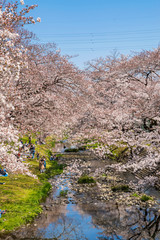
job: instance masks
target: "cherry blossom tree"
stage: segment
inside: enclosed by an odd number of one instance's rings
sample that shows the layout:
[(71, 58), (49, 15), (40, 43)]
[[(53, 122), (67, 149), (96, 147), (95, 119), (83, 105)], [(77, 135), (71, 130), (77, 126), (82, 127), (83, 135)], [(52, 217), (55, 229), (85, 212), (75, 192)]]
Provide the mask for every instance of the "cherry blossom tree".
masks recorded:
[[(16, 2), (12, 3), (5, 1), (0, 1), (0, 82), (1, 86), (0, 91), (0, 120), (1, 142), (10, 141), (17, 139), (18, 130), (22, 132), (28, 130), (45, 132), (48, 134), (56, 134), (60, 136), (64, 131), (70, 131), (72, 138), (96, 138), (103, 145), (95, 151), (102, 157), (110, 151), (109, 145), (128, 143), (127, 145), (130, 150), (130, 158), (131, 162), (124, 166), (117, 165), (117, 169), (124, 169), (131, 168), (138, 169), (157, 165), (159, 159), (156, 155), (158, 152), (159, 143), (160, 99), (160, 49), (158, 48), (151, 51), (144, 51), (138, 54), (131, 56), (127, 56), (114, 54), (105, 58), (101, 58), (89, 62), (86, 71), (79, 70), (72, 62), (72, 57), (68, 56), (62, 56), (54, 43), (42, 44), (33, 44), (32, 39), (37, 37), (34, 34), (24, 29), (24, 24), (34, 24), (42, 20), (38, 17), (36, 20), (27, 14), (38, 5), (28, 6), (21, 0), (20, 3)], [(141, 161), (135, 152), (137, 147), (145, 148), (148, 154)], [(3, 145), (3, 153), (8, 152)], [(9, 159), (8, 155), (4, 154), (4, 158)]]
[[(28, 66), (24, 63), (26, 58), (25, 48), (20, 43), (20, 39), (18, 31), (24, 24), (33, 22), (33, 17), (25, 17), (25, 13), (26, 14), (36, 7), (36, 5), (31, 6), (27, 6), (18, 12), (18, 2), (12, 3), (7, 3), (7, 1), (1, 1), (0, 4), (0, 87), (0, 128), (1, 136), (0, 134), (1, 149), (0, 147), (1, 155), (1, 164), (7, 167), (12, 171), (21, 172), (25, 172), (29, 175), (31, 175), (27, 167), (23, 163), (17, 165), (17, 160), (15, 156), (16, 150), (16, 144), (18, 148), (18, 131), (14, 127), (12, 120), (10, 117), (10, 111), (13, 111), (15, 107), (15, 102), (17, 93), (16, 88), (16, 83), (20, 77), (20, 73), (22, 66), (27, 67)], [(8, 142), (12, 142), (12, 140), (15, 144), (15, 150), (13, 150), (11, 154), (8, 154), (9, 149)], [(23, 4), (22, 0), (20, 4)]]
[[(109, 57), (103, 59), (101, 58), (89, 63), (87, 70), (89, 75), (93, 82), (94, 93), (92, 96), (94, 100), (91, 105), (93, 119), (97, 119), (92, 127), (92, 131), (88, 130), (87, 132), (88, 136), (94, 135), (102, 139), (102, 142), (106, 144), (106, 147), (101, 146), (97, 152), (101, 155), (105, 154), (109, 149), (107, 146), (115, 144), (121, 145), (119, 142), (127, 144), (131, 151), (131, 161), (126, 165), (119, 167), (119, 170), (130, 168), (136, 171), (139, 169), (156, 167), (160, 160), (158, 156), (159, 152), (158, 148), (159, 144), (159, 137), (160, 127), (159, 129), (160, 111), (159, 106), (160, 98), (159, 59), (159, 48), (152, 51), (144, 51), (131, 57), (123, 55), (117, 58)], [(142, 157), (135, 155), (133, 149), (137, 148), (146, 149), (147, 155)]]

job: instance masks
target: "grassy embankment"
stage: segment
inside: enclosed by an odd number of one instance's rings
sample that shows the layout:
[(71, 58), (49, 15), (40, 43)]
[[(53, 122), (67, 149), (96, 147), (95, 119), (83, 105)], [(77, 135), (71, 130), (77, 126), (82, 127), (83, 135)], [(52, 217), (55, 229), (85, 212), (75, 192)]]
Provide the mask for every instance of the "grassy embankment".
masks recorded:
[[(26, 159), (25, 162), (29, 163), (30, 169), (32, 173), (37, 175), (38, 179), (33, 178), (25, 175), (15, 174), (9, 174), (8, 177), (0, 177), (0, 182), (4, 182), (6, 183), (0, 186), (0, 209), (7, 210), (5, 214), (0, 218), (0, 233), (10, 231), (22, 225), (32, 221), (42, 210), (40, 203), (45, 200), (52, 186), (48, 182), (49, 178), (61, 173), (62, 173), (63, 169), (63, 165), (59, 165), (55, 162), (50, 162), (49, 157), (51, 153), (52, 148), (55, 143), (54, 138), (48, 137), (43, 145), (36, 145), (36, 152), (38, 151), (40, 154), (40, 156), (45, 156), (47, 160), (47, 169), (45, 173), (40, 174), (38, 167), (39, 164), (37, 159)], [(21, 139), (25, 142), (28, 140), (27, 135)], [(32, 138), (32, 143), (35, 143), (36, 139)]]

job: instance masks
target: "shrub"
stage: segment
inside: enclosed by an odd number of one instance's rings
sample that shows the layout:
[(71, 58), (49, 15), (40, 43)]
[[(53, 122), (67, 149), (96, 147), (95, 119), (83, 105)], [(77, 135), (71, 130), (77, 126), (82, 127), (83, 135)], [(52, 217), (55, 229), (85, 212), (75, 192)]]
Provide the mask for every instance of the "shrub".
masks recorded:
[(90, 177), (86, 175), (82, 176), (81, 176), (78, 181), (79, 184), (94, 183), (96, 182), (93, 177)]
[(95, 149), (101, 146), (101, 144), (97, 142), (89, 144), (87, 144), (87, 148), (91, 149)]
[(128, 159), (129, 150), (127, 146), (125, 145), (126, 146), (121, 146), (111, 145), (109, 146), (110, 154), (105, 154), (107, 158), (111, 159), (109, 160), (118, 161), (124, 161), (127, 157)]
[(153, 200), (153, 198), (144, 194), (144, 195), (141, 196), (140, 200), (143, 202), (145, 202), (149, 200)]
[(103, 172), (102, 177), (106, 177), (108, 176), (104, 173)]
[(134, 193), (130, 196), (136, 197), (140, 197), (137, 193)]
[(50, 191), (52, 186), (51, 185), (49, 182), (46, 182), (43, 186), (41, 192), (43, 201), (44, 200), (45, 200), (49, 192)]
[(69, 190), (61, 190), (60, 192), (60, 196), (63, 197), (65, 197), (67, 195), (68, 191)]
[(129, 192), (130, 190), (128, 185), (119, 185), (111, 187), (112, 191), (114, 192), (118, 191)]
[(49, 149), (47, 149), (46, 152), (47, 153), (49, 158), (51, 157), (52, 153), (53, 152)]

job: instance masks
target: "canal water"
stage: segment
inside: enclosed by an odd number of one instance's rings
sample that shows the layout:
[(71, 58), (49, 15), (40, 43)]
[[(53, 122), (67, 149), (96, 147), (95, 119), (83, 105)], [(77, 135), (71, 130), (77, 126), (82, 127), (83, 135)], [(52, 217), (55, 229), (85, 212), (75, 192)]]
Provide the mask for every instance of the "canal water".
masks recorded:
[[(36, 233), (36, 237), (40, 237), (46, 239), (52, 239), (54, 238), (63, 240), (68, 239), (74, 239), (72, 240), (81, 239), (88, 239), (93, 240), (100, 239), (104, 239), (103, 229), (97, 225), (93, 223), (92, 218), (92, 216), (81, 209), (78, 206), (73, 197), (75, 193), (70, 189), (70, 186), (72, 182), (72, 178), (70, 173), (66, 175), (60, 176), (56, 179), (56, 181), (54, 185), (56, 189), (56, 190), (53, 195), (53, 201), (56, 201), (57, 207), (59, 210), (59, 216), (56, 217), (54, 221), (50, 222), (47, 226), (43, 227), (43, 226), (38, 228)], [(67, 191), (67, 198), (64, 199), (66, 200), (61, 202), (62, 197), (61, 199), (59, 196), (61, 191)]]
[[(14, 239), (23, 240), (66, 240), (152, 240), (160, 240), (160, 220), (159, 203), (153, 208), (142, 208), (138, 206), (126, 206), (113, 201), (89, 201), (83, 193), (77, 196), (77, 193), (73, 187), (75, 175), (75, 172), (64, 171), (64, 173), (51, 180), (50, 178), (50, 183), (52, 184), (53, 190), (49, 197), (43, 205), (43, 213), (30, 225), (26, 226), (21, 229), (16, 231), (10, 236), (9, 240), (16, 240)], [(147, 194), (154, 195), (157, 199), (160, 198), (160, 193), (154, 189), (149, 189)], [(56, 146), (55, 152), (64, 152), (64, 143), (63, 143)], [(65, 143), (65, 147), (70, 147), (69, 143)], [(61, 196), (63, 192), (63, 196)]]
[[(76, 194), (70, 187), (72, 184), (72, 177), (70, 173), (58, 177), (54, 183), (54, 186), (56, 190), (53, 195), (53, 201), (55, 202), (56, 206), (53, 207), (51, 212), (47, 213), (52, 216), (47, 225), (43, 225), (43, 221), (37, 224), (38, 227), (34, 233), (37, 239), (41, 239), (80, 240), (86, 239), (87, 240), (115, 240), (122, 239), (120, 240), (138, 239), (149, 240), (151, 239), (160, 240), (160, 218), (156, 208), (141, 209), (137, 206), (125, 206), (112, 202), (105, 203), (103, 202), (83, 203), (83, 201), (76, 202), (75, 198)], [(60, 195), (60, 191), (67, 191), (67, 198), (66, 196), (63, 201)]]

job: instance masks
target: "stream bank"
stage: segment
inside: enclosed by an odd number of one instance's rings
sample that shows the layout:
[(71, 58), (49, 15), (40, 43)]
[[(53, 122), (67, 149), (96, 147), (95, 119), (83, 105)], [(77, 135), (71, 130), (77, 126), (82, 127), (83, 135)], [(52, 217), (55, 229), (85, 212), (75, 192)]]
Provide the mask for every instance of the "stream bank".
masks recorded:
[[(156, 200), (160, 197), (159, 192), (156, 192), (156, 199), (145, 202), (140, 201), (140, 197), (136, 195), (134, 191), (122, 192), (115, 192), (111, 191), (111, 186), (113, 183), (128, 184), (132, 181), (136, 181), (136, 179), (132, 173), (119, 175), (116, 173), (109, 170), (107, 176), (103, 173), (106, 163), (105, 161), (100, 162), (92, 153), (88, 151), (73, 153), (67, 153), (59, 157), (58, 163), (66, 166), (63, 172), (60, 176), (50, 179), (50, 184), (53, 186), (52, 191), (46, 201), (42, 206), (43, 212), (33, 223), (23, 227), (23, 228), (12, 233), (7, 240), (22, 239), (33, 239), (42, 240), (57, 239), (64, 240), (68, 239), (73, 240), (84, 240), (82, 239), (94, 240), (98, 239), (105, 240), (114, 240), (118, 239), (125, 240), (141, 240), (143, 239), (148, 240), (152, 239), (156, 240), (160, 240), (160, 218), (159, 205)], [(96, 179), (96, 183), (84, 184), (78, 184), (78, 180), (82, 173), (85, 174), (91, 175)]]
[[(40, 174), (39, 169), (39, 160), (35, 156), (33, 160), (30, 155), (29, 146), (24, 146), (26, 147), (20, 150), (20, 156), (17, 160), (15, 168), (20, 164), (24, 163), (30, 170), (31, 176), (25, 174), (21, 174), (15, 171), (14, 173), (7, 169), (8, 175), (7, 177), (1, 177), (1, 181), (0, 188), (0, 208), (6, 211), (0, 219), (0, 238), (4, 240), (4, 235), (23, 225), (33, 221), (38, 214), (42, 213), (42, 208), (40, 205), (41, 202), (45, 200), (49, 193), (51, 188), (51, 184), (47, 180), (52, 177), (63, 172), (63, 166), (57, 164), (57, 162), (49, 162), (48, 154), (52, 148), (54, 142), (51, 138), (47, 140), (45, 144), (35, 144), (37, 140), (32, 137), (32, 144), (34, 143), (36, 148), (36, 152), (40, 152), (40, 156), (45, 156), (47, 160), (47, 168), (46, 173)], [(21, 139), (25, 142), (23, 143), (28, 143), (28, 136), (25, 137)]]

